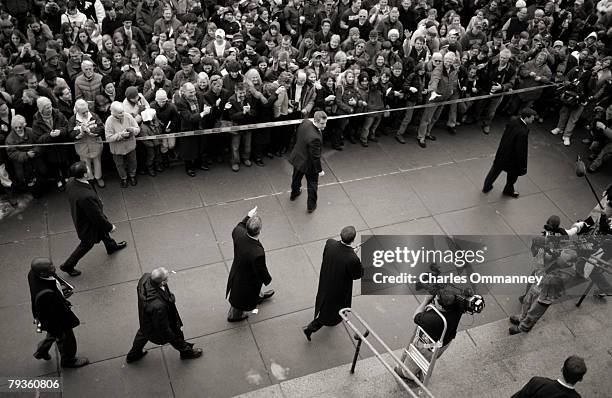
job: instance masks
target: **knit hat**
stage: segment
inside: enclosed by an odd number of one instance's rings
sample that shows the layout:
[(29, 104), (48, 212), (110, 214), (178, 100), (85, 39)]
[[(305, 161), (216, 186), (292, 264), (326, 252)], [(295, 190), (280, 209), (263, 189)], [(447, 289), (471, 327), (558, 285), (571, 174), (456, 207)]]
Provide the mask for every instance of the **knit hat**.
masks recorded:
[(357, 27), (353, 27), (349, 29), (349, 36), (352, 36), (354, 34), (359, 35), (360, 33), (359, 29)]
[(135, 86), (131, 86), (127, 88), (125, 92), (125, 97), (128, 99), (133, 99), (138, 97), (138, 88)]
[(166, 91), (163, 89), (158, 89), (155, 95), (155, 101), (158, 102), (163, 101), (168, 99), (168, 97)]

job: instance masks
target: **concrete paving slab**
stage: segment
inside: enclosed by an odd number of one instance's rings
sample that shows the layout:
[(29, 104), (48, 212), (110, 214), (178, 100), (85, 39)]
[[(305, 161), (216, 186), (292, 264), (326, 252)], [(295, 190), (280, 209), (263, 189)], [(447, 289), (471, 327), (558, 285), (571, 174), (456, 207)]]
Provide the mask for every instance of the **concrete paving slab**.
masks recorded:
[[(286, 192), (290, 192), (293, 169), (292, 165), (287, 160), (285, 157), (281, 158), (276, 157), (273, 159), (264, 159), (265, 165), (262, 169), (271, 184), (274, 193)], [(336, 177), (332, 172), (325, 160), (326, 157), (332, 153), (332, 150), (323, 148), (322, 155), (322, 167), (325, 174), (324, 176), (319, 178), (319, 185), (333, 183), (338, 181)], [(303, 183), (303, 189), (305, 189), (306, 182), (304, 178)]]
[(548, 196), (542, 193), (532, 195), (522, 196), (515, 200), (509, 200), (501, 201), (491, 205), (503, 218), (506, 223), (519, 235), (537, 235), (543, 230), (542, 227), (550, 215), (555, 214), (561, 216), (561, 225), (568, 226), (572, 225), (570, 221)]
[(378, 175), (393, 172), (398, 170), (391, 160), (381, 148), (373, 142), (367, 149), (359, 145), (353, 145), (349, 147), (344, 151), (337, 151), (327, 154), (325, 160), (339, 181), (346, 181), (374, 175)]
[(89, 289), (139, 278), (142, 272), (137, 257), (129, 222), (116, 223), (117, 231), (111, 235), (117, 241), (124, 241), (128, 244), (126, 248), (111, 255), (107, 254), (103, 243), (96, 244), (92, 250), (78, 263), (77, 268), (83, 272), (78, 278), (72, 278), (58, 269), (80, 243), (76, 232), (69, 232), (53, 235), (49, 238), (50, 251), (58, 272), (61, 276), (68, 279), (75, 287), (76, 291)]
[(382, 140), (379, 144), (400, 170), (410, 170), (421, 167), (433, 166), (454, 161), (451, 156), (442, 146), (436, 146), (430, 142), (427, 149), (420, 148), (417, 143), (416, 139), (416, 135), (405, 137), (407, 143), (403, 145), (394, 140)]
[(0, 289), (0, 307), (2, 307), (24, 303), (31, 303), (27, 279), (27, 275), (30, 269), (31, 260), (36, 257), (49, 257), (49, 250), (48, 241), (45, 237), (11, 243), (0, 244), (0, 264), (4, 274), (3, 279), (2, 289)]
[(23, 304), (0, 308), (0, 316), (2, 320), (0, 323), (0, 335), (4, 337), (0, 341), (0, 352), (2, 352), (2, 359), (0, 362), (0, 374), (6, 377), (34, 377), (52, 373), (56, 371), (57, 367), (56, 355), (54, 349), (50, 352), (53, 359), (50, 361), (38, 360), (33, 357), (33, 354), (36, 350), (38, 342), (44, 338), (45, 334), (40, 334), (36, 333), (36, 328), (33, 324), (33, 319), (30, 302)]
[(223, 259), (216, 243), (217, 239), (213, 232), (205, 210), (201, 209), (193, 209), (158, 216), (153, 218), (147, 218), (131, 221), (136, 247), (140, 262), (145, 265), (146, 269), (153, 269), (160, 266), (164, 266), (170, 269), (181, 269), (218, 262)]
[(0, 222), (0, 244), (28, 239), (39, 238), (47, 234), (46, 213), (43, 200), (33, 200), (27, 209), (3, 219)]
[(273, 251), (266, 254), (266, 261), (268, 269), (272, 277), (272, 283), (263, 289), (275, 289), (275, 295), (270, 299), (259, 305), (259, 313), (250, 315), (249, 322), (253, 323), (260, 322), (267, 319), (313, 307), (317, 288), (317, 277), (308, 258), (302, 248), (296, 246)]
[(444, 232), (433, 217), (425, 217), (410, 221), (387, 225), (382, 227), (374, 228), (372, 230), (375, 235), (444, 235)]
[[(529, 276), (532, 272), (534, 268), (533, 264), (534, 260), (530, 253), (525, 248), (525, 252), (486, 262), (482, 264), (475, 264), (470, 267), (472, 271), (484, 276), (505, 275), (520, 275)], [(488, 292), (496, 296), (512, 296), (516, 299), (525, 292), (526, 285), (518, 284), (508, 284), (482, 283), (481, 285), (485, 287)]]
[(180, 271), (171, 276), (169, 285), (176, 296), (180, 314), (184, 324), (183, 332), (188, 339), (240, 326), (234, 323), (230, 323), (226, 321), (229, 304), (225, 299), (225, 295), (228, 273), (224, 262)]
[(232, 171), (229, 164), (222, 164), (207, 172), (200, 171), (194, 179), (193, 183), (198, 189), (206, 205), (220, 203), (272, 193), (272, 188), (269, 181), (261, 168), (254, 165), (251, 167), (244, 167), (243, 165), (238, 173)]
[(492, 155), (496, 152), (499, 141), (498, 137), (490, 135), (484, 135), (480, 129), (476, 129), (472, 126), (461, 126), (457, 128), (457, 135), (453, 136), (449, 134), (445, 131), (440, 133), (440, 138), (439, 142), (450, 155), (454, 161), (459, 162), (468, 159), (472, 159), (476, 157), (483, 157)]
[(44, 197), (47, 210), (48, 234), (52, 234), (73, 231), (75, 230), (71, 216), (67, 194), (64, 192), (54, 192)]
[[(584, 184), (575, 184), (574, 186), (557, 188), (545, 192), (545, 194), (564, 214), (571, 223), (586, 218), (590, 212), (597, 204), (595, 198), (585, 182)], [(567, 224), (569, 228), (572, 224)]]
[(358, 230), (362, 230), (368, 227), (351, 200), (339, 185), (319, 187), (318, 192), (317, 210), (313, 213), (307, 213), (306, 208), (307, 195), (305, 191), (294, 201), (289, 200), (289, 193), (285, 193), (279, 196), (279, 200), (282, 206), (289, 218), (293, 228), (297, 234), (301, 243), (310, 242), (324, 238), (332, 237), (337, 235), (343, 226), (348, 225), (352, 225)]
[(409, 184), (432, 214), (439, 214), (450, 211), (468, 208), (486, 203), (486, 198), (480, 191), (455, 164), (450, 164), (438, 167), (422, 169), (403, 174), (407, 180)]
[(208, 398), (229, 397), (256, 389), (263, 388), (271, 384), (267, 369), (263, 362), (249, 327), (245, 326), (198, 338), (190, 341), (204, 350), (203, 356), (198, 359), (186, 361), (180, 359), (178, 353), (170, 346), (163, 347), (165, 361), (172, 384), (175, 398), (194, 397), (200, 398), (204, 396)]
[(530, 148), (528, 164), (528, 173), (529, 177), (541, 190), (546, 191), (557, 188), (561, 188), (568, 189), (579, 181), (575, 174), (575, 163), (568, 156), (555, 151), (550, 150), (550, 148)]
[(272, 369), (272, 362), (276, 363), (272, 381), (277, 382), (284, 378), (291, 379), (350, 362), (353, 356), (354, 350), (351, 339), (342, 325), (334, 327), (324, 327), (312, 336), (312, 341), (308, 342), (300, 329), (312, 320), (313, 314), (312, 310), (308, 309), (253, 324), (252, 329), (262, 357), (268, 369)]
[(275, 384), (268, 387), (253, 391), (238, 395), (235, 396), (235, 398), (285, 398), (285, 395), (283, 393), (279, 384)]
[(417, 195), (407, 183), (404, 177), (400, 173), (388, 176), (352, 182), (342, 185), (345, 190), (370, 228), (406, 221), (429, 216), (429, 212)]
[(150, 350), (147, 356), (140, 361), (132, 364), (126, 364), (124, 357), (115, 358), (94, 363), (80, 369), (68, 369), (63, 371), (64, 389), (64, 396), (69, 397), (87, 396), (92, 398), (117, 397), (143, 398), (148, 397), (173, 397), (172, 387), (161, 354), (160, 348)]
[(125, 203), (130, 219), (132, 219), (170, 212), (195, 208), (202, 207), (203, 203), (197, 188), (191, 181), (190, 177), (186, 176), (182, 167), (177, 167), (168, 170), (156, 177), (142, 176), (139, 179), (138, 189), (125, 189), (123, 192)]
[[(479, 158), (457, 162), (457, 165), (473, 183), (480, 191), (483, 186), (485, 178), (490, 169), (494, 159), (494, 156)], [(534, 194), (541, 191), (531, 180), (528, 175), (520, 177), (515, 185), (515, 189), (523, 196)], [(501, 195), (506, 181), (506, 174), (502, 173), (497, 179), (493, 189), (489, 194), (485, 195), (488, 202), (497, 202), (506, 199)]]
[[(92, 361), (100, 361), (115, 357), (124, 357), (131, 348), (133, 338), (139, 328), (136, 289), (138, 283), (134, 281), (76, 293), (70, 299), (73, 305), (73, 311), (81, 321), (81, 325), (74, 330), (78, 345), (78, 355), (86, 356)], [(180, 312), (182, 305), (186, 305), (180, 295), (177, 299)]]
[(119, 187), (119, 182), (111, 181), (107, 187), (103, 189), (97, 189), (98, 194), (103, 203), (105, 213), (110, 221), (115, 223), (128, 220), (128, 216), (123, 196), (123, 189)]
[(298, 240), (289, 220), (282, 210), (276, 196), (266, 196), (261, 198), (228, 203), (223, 205), (207, 207), (206, 210), (210, 219), (211, 224), (224, 258), (228, 260), (233, 259), (233, 243), (231, 235), (233, 229), (247, 214), (251, 209), (257, 206), (258, 210), (258, 215), (262, 218), (263, 228), (261, 239), (262, 244), (267, 251), (281, 248), (298, 244)]

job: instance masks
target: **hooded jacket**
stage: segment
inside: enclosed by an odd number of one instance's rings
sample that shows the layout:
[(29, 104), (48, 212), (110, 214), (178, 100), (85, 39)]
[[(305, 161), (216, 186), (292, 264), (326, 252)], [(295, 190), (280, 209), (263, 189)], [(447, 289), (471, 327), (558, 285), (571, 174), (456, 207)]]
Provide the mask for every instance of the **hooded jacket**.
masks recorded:
[(170, 291), (167, 286), (165, 290), (151, 280), (151, 273), (145, 273), (140, 279), (138, 283), (137, 290), (140, 332), (144, 334), (148, 340), (156, 344), (162, 345), (175, 340), (179, 337), (180, 329), (183, 325), (178, 312), (175, 302), (175, 296)]

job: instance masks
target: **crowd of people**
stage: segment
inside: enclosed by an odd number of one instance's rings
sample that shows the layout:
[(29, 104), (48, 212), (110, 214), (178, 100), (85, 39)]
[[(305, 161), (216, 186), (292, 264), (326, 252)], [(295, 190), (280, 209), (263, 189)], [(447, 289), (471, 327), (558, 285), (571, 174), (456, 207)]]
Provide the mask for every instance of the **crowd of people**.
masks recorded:
[[(105, 185), (103, 174), (114, 164), (123, 188), (137, 184), (138, 173), (154, 176), (180, 159), (189, 177), (229, 159), (232, 170), (264, 164), (264, 159), (286, 154), (295, 140), (294, 128), (276, 127), (174, 138), (167, 133), (312, 117), (315, 111), (350, 116), (329, 121), (323, 138), (335, 150), (343, 150), (344, 140), (366, 146), (382, 134), (393, 134), (399, 144), (405, 144), (410, 124), (417, 126), (416, 141), (423, 148), (436, 139), (431, 129), (441, 116), (450, 134), (456, 134), (457, 125), (477, 123), (486, 135), (496, 114), (514, 115), (526, 108), (533, 108), (540, 123), (547, 117), (559, 118), (551, 134), (559, 135), (568, 147), (577, 124), (587, 129), (592, 161), (588, 171), (595, 172), (612, 151), (612, 9), (608, 1), (482, 0), (261, 0), (257, 1), (109, 0), (7, 0), (0, 3), (0, 146), (0, 183), (4, 190), (30, 191), (38, 196), (51, 186), (63, 191), (70, 164), (79, 159), (88, 163), (88, 179), (102, 189)], [(490, 98), (439, 105), (435, 103), (497, 93)], [(511, 94), (513, 90), (537, 87), (543, 88)], [(139, 140), (135, 138), (158, 135), (159, 139)], [(410, 107), (424, 104), (432, 104), (416, 111)]]

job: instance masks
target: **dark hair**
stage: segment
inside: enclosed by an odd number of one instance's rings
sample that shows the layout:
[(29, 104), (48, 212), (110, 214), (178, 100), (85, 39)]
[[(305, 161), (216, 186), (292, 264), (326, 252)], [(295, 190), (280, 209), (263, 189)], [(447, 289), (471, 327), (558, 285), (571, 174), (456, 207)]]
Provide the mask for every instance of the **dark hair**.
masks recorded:
[(456, 302), (456, 296), (453, 292), (448, 286), (438, 291), (437, 295), (439, 304), (446, 310), (451, 310), (455, 308)]
[(78, 178), (83, 178), (87, 173), (87, 167), (85, 162), (81, 161), (73, 163), (70, 167), (70, 173), (73, 177)]
[(529, 108), (524, 108), (520, 111), (519, 116), (522, 118), (534, 117), (538, 115), (537, 114), (533, 109)]
[(576, 356), (570, 356), (565, 360), (562, 371), (565, 381), (571, 384), (575, 384), (583, 379), (584, 374), (587, 372), (587, 368), (584, 359), (580, 357)]
[(242, 82), (238, 82), (240, 83), (236, 83), (235, 86), (234, 90), (235, 92), (240, 91), (246, 91), (246, 84)]
[(341, 236), (342, 243), (343, 242), (346, 244), (351, 244), (354, 240), (356, 236), (356, 231), (354, 226), (347, 226), (342, 229), (340, 236)]

